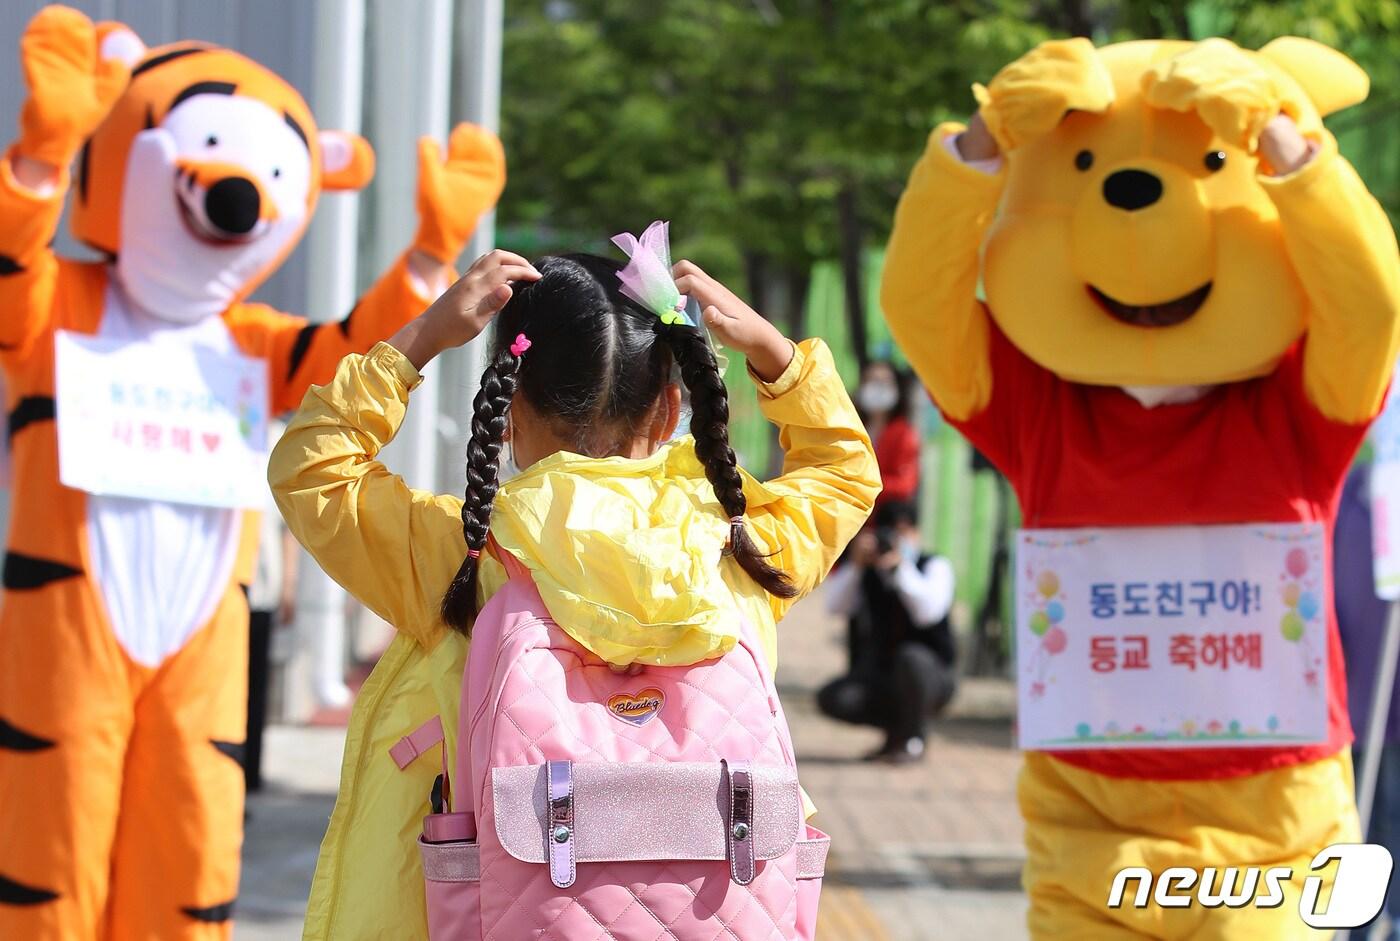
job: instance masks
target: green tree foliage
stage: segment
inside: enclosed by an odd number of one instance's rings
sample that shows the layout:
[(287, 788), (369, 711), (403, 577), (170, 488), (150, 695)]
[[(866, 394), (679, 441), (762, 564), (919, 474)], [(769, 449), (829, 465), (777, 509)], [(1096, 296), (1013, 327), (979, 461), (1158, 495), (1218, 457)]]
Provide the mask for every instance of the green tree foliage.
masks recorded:
[(931, 127), (944, 118), (965, 116), (972, 107), (969, 83), (986, 78), (1042, 38), (1076, 32), (1103, 42), (1135, 37), (1224, 35), (1253, 48), (1282, 33), (1309, 36), (1338, 47), (1359, 61), (1374, 77), (1372, 101), (1335, 120), (1345, 148), (1392, 209), (1400, 202), (1400, 0), (1103, 0), (948, 0), (663, 0), (512, 0), (507, 7), (502, 125), (511, 164), (511, 181), (501, 207), (502, 237), (507, 246), (535, 253), (563, 248), (604, 248), (607, 234), (644, 227), (654, 217), (676, 220), (676, 248), (749, 293), (759, 307), (797, 330), (810, 270), (817, 260), (841, 259), (853, 286), (845, 298), (859, 320), (852, 336), (863, 338), (868, 294), (859, 283), (863, 249), (883, 244), (903, 182)]
[(969, 83), (1050, 33), (1026, 19), (1026, 3), (931, 4), (920, 0), (674, 0), (656, 4), (593, 0), (519, 0), (508, 5), (502, 126), (513, 170), (501, 213), (505, 239), (529, 251), (600, 243), (600, 236), (623, 229), (638, 230), (654, 217), (676, 219), (676, 247), (752, 293), (779, 318), (790, 317), (801, 298), (812, 261), (840, 255), (842, 192), (855, 206), (854, 226), (864, 245), (883, 241), (905, 176), (935, 121), (970, 108)]

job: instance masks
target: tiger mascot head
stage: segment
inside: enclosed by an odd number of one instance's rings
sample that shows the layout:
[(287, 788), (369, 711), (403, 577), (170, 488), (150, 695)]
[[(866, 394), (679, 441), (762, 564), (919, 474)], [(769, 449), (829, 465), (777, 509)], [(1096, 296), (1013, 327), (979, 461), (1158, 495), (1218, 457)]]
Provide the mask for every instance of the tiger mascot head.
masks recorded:
[(164, 319), (190, 323), (220, 313), (255, 289), (296, 246), (323, 189), (352, 190), (366, 186), (373, 173), (374, 155), (367, 141), (355, 134), (318, 129), (307, 104), (288, 81), (234, 51), (194, 42), (184, 42), (148, 49), (127, 27), (105, 23), (100, 29), (100, 56), (123, 59), (131, 68), (130, 80), (107, 116), (79, 153), (71, 226), (76, 238), (115, 258), (120, 283), (140, 306)]

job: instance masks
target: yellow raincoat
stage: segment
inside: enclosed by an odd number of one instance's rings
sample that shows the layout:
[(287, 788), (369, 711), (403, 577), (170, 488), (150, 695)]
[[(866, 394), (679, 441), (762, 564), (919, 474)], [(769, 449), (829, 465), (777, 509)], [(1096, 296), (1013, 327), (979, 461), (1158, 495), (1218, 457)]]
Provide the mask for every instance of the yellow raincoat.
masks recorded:
[[(434, 715), (442, 715), (450, 755), (456, 752), (458, 699), (468, 641), (442, 624), (437, 606), (466, 553), (457, 497), (414, 492), (374, 458), (401, 424), (418, 373), (398, 351), (383, 342), (364, 356), (347, 356), (329, 385), (312, 388), (271, 458), (269, 480), (289, 527), (330, 576), (400, 631), (361, 690), (350, 720), (338, 800), (320, 853), (303, 938), (341, 940), (426, 937), (421, 867), (415, 844), (437, 763), (425, 757), (400, 772), (387, 752), (392, 743)], [(757, 626), (771, 667), (775, 665), (775, 624), (794, 602), (769, 596), (721, 551), (729, 528), (688, 437), (639, 460), (554, 454), (504, 485), (494, 501), (492, 537), (529, 567), (549, 611), (575, 639), (609, 662), (683, 665), (712, 657), (733, 646), (736, 609)], [(750, 530), (805, 595), (817, 585), (868, 516), (880, 486), (874, 451), (823, 342), (813, 339), (797, 345), (789, 368), (773, 383), (757, 382), (761, 410), (778, 427), (785, 458), (782, 476), (766, 483), (744, 476)], [(482, 603), (505, 581), (499, 561), (483, 554), (480, 584)]]

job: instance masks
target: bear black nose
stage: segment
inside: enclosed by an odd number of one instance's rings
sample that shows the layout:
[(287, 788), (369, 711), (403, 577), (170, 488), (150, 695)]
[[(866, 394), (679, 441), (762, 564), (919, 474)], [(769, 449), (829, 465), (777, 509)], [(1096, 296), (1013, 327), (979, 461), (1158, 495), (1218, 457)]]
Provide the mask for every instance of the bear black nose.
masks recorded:
[(260, 197), (257, 187), (249, 180), (239, 177), (230, 177), (218, 181), (209, 188), (205, 197), (205, 210), (210, 223), (228, 235), (245, 235), (255, 227), (260, 215)]
[(1134, 169), (1115, 171), (1105, 179), (1103, 185), (1103, 196), (1110, 205), (1129, 211), (1141, 209), (1151, 205), (1159, 200), (1163, 191), (1163, 186), (1159, 178), (1151, 173)]

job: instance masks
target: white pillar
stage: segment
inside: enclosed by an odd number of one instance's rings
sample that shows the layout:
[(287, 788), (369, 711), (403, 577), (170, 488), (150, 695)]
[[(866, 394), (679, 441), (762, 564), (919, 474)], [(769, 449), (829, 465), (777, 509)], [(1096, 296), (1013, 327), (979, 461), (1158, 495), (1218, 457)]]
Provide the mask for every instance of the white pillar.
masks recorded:
[[(288, 719), (305, 719), (319, 706), (343, 706), (352, 696), (344, 681), (346, 658), (346, 600), (343, 591), (306, 555), (299, 568), (297, 618), (298, 652), (288, 670)], [(317, 0), (315, 11), (315, 50), (310, 106), (319, 123), (328, 128), (357, 132), (360, 126), (364, 67), (364, 0)], [(335, 319), (347, 315), (357, 295), (357, 262), (358, 196), (346, 194), (324, 195), (308, 232), (308, 259), (309, 309), (317, 319)]]
[[(407, 247), (416, 229), (417, 141), (423, 134), (437, 138), (446, 152), (449, 117), (452, 25), (452, 0), (417, 0), (411, 4), (395, 0), (371, 0), (371, 118), (378, 157), (378, 178), (374, 193), (374, 223), (369, 255), (378, 271), (389, 264)], [(415, 488), (437, 490), (438, 412), (441, 366), (436, 363), (425, 370), (424, 382), (414, 393), (408, 415), (395, 440), (383, 453), (383, 461)]]
[[(460, 67), (457, 77), (457, 119), (471, 122), (499, 132), (503, 17), (503, 0), (457, 0), (457, 44)], [(470, 432), (472, 401), (479, 387), (480, 374), (485, 364), (486, 336), (444, 356), (442, 370), (446, 379), (441, 409), (452, 420), (446, 427), (456, 426), (442, 451), (440, 478), (448, 492), (459, 493), (465, 486), (464, 447)], [(465, 265), (495, 247), (495, 215), (493, 211), (483, 217), (461, 262)]]

